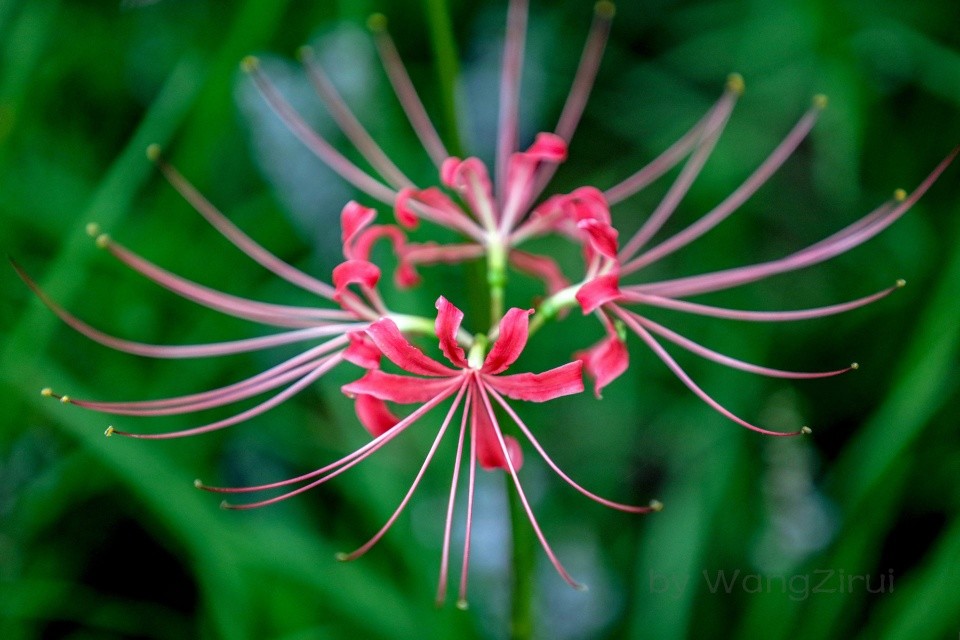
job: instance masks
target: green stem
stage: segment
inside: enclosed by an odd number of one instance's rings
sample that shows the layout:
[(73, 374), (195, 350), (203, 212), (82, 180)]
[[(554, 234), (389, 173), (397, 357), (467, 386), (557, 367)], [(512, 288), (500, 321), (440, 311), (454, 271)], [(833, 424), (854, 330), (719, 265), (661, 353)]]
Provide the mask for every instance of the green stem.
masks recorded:
[(510, 636), (511, 640), (530, 640), (534, 634), (534, 609), (536, 548), (534, 535), (522, 503), (511, 481), (509, 474), (505, 474), (509, 503), (512, 534), (512, 594)]
[(487, 281), (490, 299), (490, 309), (491, 331), (495, 331), (504, 312), (504, 293), (507, 279), (506, 250), (503, 244), (494, 242), (487, 245)]
[(447, 145), (450, 154), (458, 156), (462, 155), (456, 99), (456, 82), (459, 74), (458, 61), (452, 22), (446, 0), (426, 0), (428, 21), (432, 45), (437, 62), (446, 133)]

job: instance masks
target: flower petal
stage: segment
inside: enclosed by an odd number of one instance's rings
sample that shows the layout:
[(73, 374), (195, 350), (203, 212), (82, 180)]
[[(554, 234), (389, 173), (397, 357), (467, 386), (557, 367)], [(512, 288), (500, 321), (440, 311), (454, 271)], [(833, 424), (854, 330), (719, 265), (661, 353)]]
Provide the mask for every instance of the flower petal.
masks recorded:
[(383, 318), (370, 325), (366, 331), (383, 354), (392, 362), (408, 372), (420, 375), (448, 377), (456, 375), (458, 371), (450, 368), (431, 358), (409, 342), (402, 334), (392, 319)]
[(511, 307), (500, 321), (498, 337), (486, 358), (481, 369), (482, 373), (497, 374), (505, 370), (516, 361), (526, 344), (528, 333), (529, 315), (533, 313), (533, 309), (525, 310)]
[(343, 359), (357, 366), (367, 369), (375, 369), (379, 368), (381, 359), (381, 353), (374, 343), (368, 338), (364, 332), (359, 331), (348, 334), (350, 342), (349, 346), (343, 351)]
[(457, 342), (457, 335), (464, 315), (462, 311), (442, 296), (435, 302), (438, 312), (435, 324), (435, 331), (438, 338), (441, 351), (456, 367), (467, 368), (468, 364), (463, 350)]
[(564, 161), (567, 156), (567, 144), (565, 140), (556, 134), (545, 132), (541, 132), (536, 135), (534, 142), (524, 153), (539, 161), (559, 163)]
[(575, 353), (574, 357), (581, 361), (588, 375), (594, 382), (594, 393), (598, 399), (602, 397), (601, 390), (621, 375), (627, 369), (629, 362), (629, 355), (625, 343), (615, 335), (610, 335), (588, 349)]
[(449, 378), (435, 379), (426, 379), (394, 374), (385, 373), (378, 369), (372, 369), (359, 379), (341, 387), (342, 392), (349, 397), (365, 395), (402, 404), (410, 404), (426, 402), (442, 393), (453, 386), (459, 384), (459, 380), (453, 380)]
[(618, 232), (609, 224), (591, 218), (582, 220), (577, 223), (577, 227), (585, 233), (590, 247), (599, 254), (611, 259), (616, 259), (618, 250)]
[(582, 377), (582, 371), (583, 363), (578, 360), (547, 371), (542, 373), (523, 373), (504, 376), (485, 376), (484, 380), (487, 385), (502, 394), (514, 399), (536, 402), (544, 402), (559, 397), (582, 392), (584, 388)]
[(333, 269), (332, 278), (335, 288), (335, 299), (339, 299), (343, 294), (348, 286), (355, 284), (370, 288), (375, 287), (381, 275), (380, 269), (375, 265), (365, 260), (347, 260)]
[(619, 287), (619, 274), (611, 273), (593, 279), (583, 284), (576, 293), (575, 297), (586, 315), (591, 313), (604, 304), (618, 300), (622, 297)]
[(394, 206), (394, 211), (397, 221), (403, 226), (409, 229), (415, 229), (419, 223), (419, 218), (410, 206), (409, 202), (418, 192), (412, 188), (404, 188), (399, 191), (395, 199)]
[(355, 237), (375, 219), (376, 215), (376, 211), (371, 208), (365, 207), (354, 201), (350, 201), (344, 207), (341, 213), (342, 240), (343, 244), (345, 257), (349, 259), (355, 258), (366, 259), (366, 256), (354, 256), (351, 248)]
[(386, 432), (400, 421), (399, 417), (392, 413), (383, 401), (378, 398), (364, 394), (357, 394), (355, 400), (355, 410), (359, 420), (372, 436), (377, 437)]
[[(483, 469), (489, 471), (497, 469), (509, 469), (497, 436), (496, 430), (491, 421), (490, 415), (479, 398), (479, 394), (475, 394), (472, 400), (472, 408), (474, 420), (473, 427), (476, 431), (477, 460)], [(522, 449), (514, 437), (503, 435), (508, 454), (515, 470), (519, 470), (523, 463)]]

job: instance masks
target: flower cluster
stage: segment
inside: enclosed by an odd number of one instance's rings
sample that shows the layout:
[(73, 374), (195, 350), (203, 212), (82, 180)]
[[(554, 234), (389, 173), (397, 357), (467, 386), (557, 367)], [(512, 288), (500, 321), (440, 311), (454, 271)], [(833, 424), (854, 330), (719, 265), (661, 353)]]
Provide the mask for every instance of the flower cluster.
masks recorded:
[[(63, 321), (82, 334), (113, 349), (155, 358), (196, 358), (242, 353), (295, 343), (307, 345), (301, 353), (254, 376), (217, 389), (171, 398), (126, 402), (88, 400), (42, 391), (65, 403), (110, 414), (139, 417), (194, 413), (273, 393), (267, 399), (228, 418), (169, 433), (145, 434), (108, 427), (107, 434), (152, 439), (199, 435), (247, 421), (287, 400), (344, 362), (362, 369), (362, 376), (342, 388), (372, 440), (335, 462), (299, 476), (254, 487), (225, 488), (196, 483), (200, 489), (233, 495), (280, 490), (279, 494), (256, 502), (223, 504), (228, 508), (247, 509), (275, 503), (318, 486), (362, 462), (441, 405), (449, 402), (435, 439), (407, 493), (381, 530), (344, 560), (360, 557), (384, 535), (408, 504), (458, 410), (460, 427), (444, 528), (438, 601), (445, 599), (449, 571), (451, 530), (463, 459), (467, 462), (466, 530), (458, 602), (465, 603), (476, 468), (507, 473), (547, 557), (567, 582), (578, 587), (551, 550), (520, 483), (524, 444), (506, 431), (518, 433), (559, 477), (587, 497), (612, 508), (638, 513), (660, 510), (659, 501), (636, 507), (602, 498), (582, 487), (557, 466), (510, 401), (544, 402), (584, 391), (584, 371), (597, 397), (630, 366), (626, 336), (634, 333), (683, 383), (713, 409), (748, 429), (774, 436), (809, 434), (809, 428), (787, 434), (757, 426), (732, 413), (698, 386), (662, 346), (663, 340), (719, 364), (767, 376), (797, 378), (833, 377), (858, 365), (822, 372), (784, 371), (747, 363), (709, 349), (644, 316), (645, 307), (750, 322), (779, 322), (826, 316), (851, 310), (887, 296), (904, 282), (858, 299), (820, 308), (784, 311), (734, 310), (688, 301), (689, 297), (736, 287), (828, 260), (872, 238), (899, 219), (933, 183), (957, 153), (956, 149), (910, 194), (900, 190), (873, 212), (817, 243), (774, 261), (659, 281), (638, 278), (643, 268), (690, 245), (730, 216), (768, 180), (802, 142), (827, 102), (821, 95), (756, 170), (725, 199), (691, 225), (654, 243), (712, 152), (745, 86), (740, 76), (731, 75), (720, 98), (686, 134), (646, 166), (605, 190), (586, 184), (570, 192), (541, 197), (567, 150), (582, 114), (602, 56), (613, 15), (612, 3), (598, 2), (575, 78), (555, 129), (537, 134), (528, 148), (519, 150), (518, 111), (528, 9), (526, 0), (510, 0), (500, 87), (499, 129), (492, 172), (479, 158), (451, 156), (430, 120), (380, 16), (369, 22), (386, 72), (411, 125), (437, 170), (437, 186), (417, 185), (392, 162), (355, 117), (309, 49), (300, 51), (307, 74), (337, 124), (376, 174), (360, 168), (309, 127), (252, 57), (241, 64), (271, 109), (306, 146), (368, 200), (391, 209), (396, 222), (376, 224), (379, 211), (351, 200), (341, 211), (343, 259), (325, 283), (279, 259), (238, 228), (182, 176), (153, 145), (147, 153), (172, 186), (221, 234), (247, 256), (280, 278), (317, 296), (322, 306), (304, 308), (246, 299), (212, 289), (160, 268), (89, 225), (95, 243), (131, 269), (180, 296), (216, 311), (279, 329), (268, 336), (208, 344), (165, 346), (140, 343), (107, 335), (58, 306), (17, 266), (20, 276)], [(491, 320), (487, 329), (472, 334), (462, 327), (463, 313), (444, 296), (437, 297), (435, 317), (396, 313), (380, 293), (381, 268), (371, 260), (373, 245), (385, 239), (396, 257), (394, 280), (400, 288), (419, 285), (418, 268), (440, 263), (482, 261), (486, 268)], [(544, 324), (577, 307), (597, 318), (605, 337), (542, 373), (508, 373), (530, 338)], [(645, 222), (623, 243), (611, 209), (678, 166), (679, 173)], [(565, 272), (553, 258), (520, 249), (531, 238), (558, 234), (582, 248), (583, 264), (576, 274)], [(543, 282), (545, 298), (533, 308), (503, 308), (511, 271), (531, 274)], [(463, 241), (447, 245), (413, 240), (421, 221), (457, 232)], [(413, 343), (437, 347), (449, 363), (438, 362)], [(383, 357), (405, 373), (382, 370)], [(415, 405), (404, 416), (393, 405)]]

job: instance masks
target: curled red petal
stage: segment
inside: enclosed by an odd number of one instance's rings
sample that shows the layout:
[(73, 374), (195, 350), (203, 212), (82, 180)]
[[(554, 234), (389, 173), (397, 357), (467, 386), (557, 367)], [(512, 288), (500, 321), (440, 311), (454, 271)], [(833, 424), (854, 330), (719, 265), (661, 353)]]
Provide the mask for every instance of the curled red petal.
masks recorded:
[(629, 355), (625, 343), (614, 335), (610, 335), (588, 349), (575, 353), (574, 357), (581, 361), (589, 377), (593, 379), (595, 397), (602, 398), (601, 390), (625, 372), (629, 363)]
[(363, 206), (354, 201), (350, 201), (344, 207), (341, 213), (342, 240), (343, 244), (345, 257), (349, 259), (355, 258), (366, 259), (366, 256), (359, 256), (353, 255), (352, 249), (354, 238), (376, 218), (376, 211), (371, 208)]
[(555, 398), (582, 392), (584, 388), (582, 377), (582, 371), (583, 363), (578, 360), (541, 373), (524, 373), (501, 376), (485, 376), (485, 384), (502, 394), (514, 399), (536, 402), (545, 402)]
[(533, 313), (533, 309), (525, 309), (511, 308), (500, 321), (498, 337), (485, 359), (481, 371), (487, 374), (497, 374), (505, 370), (517, 360), (526, 344), (528, 336), (529, 315)]
[(409, 342), (402, 334), (394, 321), (388, 318), (382, 318), (369, 326), (366, 331), (383, 354), (392, 362), (406, 371), (419, 375), (449, 377), (455, 375), (459, 372), (450, 368), (431, 358)]
[(370, 288), (375, 287), (381, 275), (380, 268), (366, 260), (347, 260), (333, 269), (332, 278), (335, 288), (335, 298), (339, 298), (349, 285), (357, 284)]
[(374, 343), (369, 339), (365, 333), (359, 331), (348, 334), (350, 342), (349, 346), (344, 350), (343, 355), (344, 360), (366, 369), (374, 369), (379, 368), (381, 359), (381, 353)]
[(468, 363), (463, 350), (457, 342), (457, 334), (460, 328), (464, 314), (461, 310), (448, 301), (445, 297), (440, 296), (435, 304), (438, 312), (435, 324), (435, 332), (439, 340), (440, 349), (449, 360), (457, 367), (468, 368)]
[(403, 226), (409, 229), (415, 229), (418, 225), (419, 219), (415, 212), (410, 205), (410, 200), (416, 195), (417, 191), (413, 188), (408, 187), (400, 190), (395, 197), (394, 206), (394, 211), (397, 221)]
[(582, 309), (584, 314), (589, 314), (604, 304), (615, 301), (621, 298), (622, 294), (619, 288), (619, 274), (611, 273), (593, 279), (581, 286), (575, 296)]
[(361, 423), (374, 438), (380, 436), (398, 423), (400, 418), (393, 414), (382, 400), (372, 396), (358, 393), (355, 398), (355, 409), (357, 416)]
[[(473, 427), (476, 431), (477, 461), (484, 470), (491, 471), (497, 469), (509, 469), (494, 426), (490, 416), (481, 400), (475, 394), (472, 403), (472, 410), (475, 421)], [(519, 470), (523, 463), (522, 449), (514, 437), (503, 435), (504, 442), (514, 470)]]
[(552, 133), (541, 132), (537, 134), (534, 142), (531, 146), (525, 153), (538, 161), (552, 162), (556, 163), (563, 162), (567, 156), (567, 142), (561, 137)]
[(586, 234), (588, 243), (593, 250), (607, 258), (616, 259), (618, 248), (618, 232), (610, 224), (604, 223), (596, 219), (584, 219), (577, 223), (578, 228)]
[(452, 156), (445, 159), (441, 165), (440, 174), (441, 183), (450, 188), (456, 188), (456, 176), (462, 160), (460, 158)]
[(341, 387), (342, 392), (349, 397), (357, 397), (361, 395), (368, 395), (383, 400), (404, 404), (424, 403), (434, 398), (460, 382), (445, 378), (437, 378), (427, 379), (401, 375), (385, 373), (378, 369), (372, 369), (359, 379)]
[(568, 216), (575, 222), (591, 219), (610, 224), (611, 220), (608, 203), (602, 192), (595, 188), (589, 187), (581, 187), (562, 197), (561, 201)]

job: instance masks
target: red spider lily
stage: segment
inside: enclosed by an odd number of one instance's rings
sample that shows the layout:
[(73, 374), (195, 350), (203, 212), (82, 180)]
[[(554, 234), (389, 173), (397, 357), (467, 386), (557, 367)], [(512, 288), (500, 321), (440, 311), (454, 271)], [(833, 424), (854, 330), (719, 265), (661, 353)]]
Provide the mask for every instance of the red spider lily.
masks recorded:
[[(570, 585), (579, 586), (567, 573), (548, 544), (522, 488), (518, 474), (523, 462), (521, 447), (515, 438), (505, 435), (494, 407), (499, 405), (552, 470), (575, 489), (601, 504), (628, 512), (643, 513), (658, 509), (659, 503), (641, 507), (617, 503), (595, 495), (575, 482), (557, 466), (506, 399), (542, 402), (583, 391), (579, 360), (541, 373), (503, 374), (517, 359), (527, 343), (529, 310), (510, 309), (500, 322), (498, 338), (484, 355), (485, 339), (475, 339), (468, 355), (459, 343), (463, 313), (441, 296), (436, 305), (438, 311), (435, 327), (439, 345), (452, 367), (430, 358), (406, 339), (394, 321), (386, 317), (371, 324), (362, 335), (351, 334), (352, 345), (344, 357), (369, 370), (362, 378), (343, 387), (344, 393), (356, 399), (358, 416), (374, 437), (370, 443), (337, 461), (297, 478), (255, 487), (227, 488), (200, 487), (214, 491), (235, 493), (261, 491), (298, 484), (302, 485), (277, 497), (253, 503), (227, 507), (246, 509), (272, 504), (311, 489), (354, 466), (407, 429), (438, 404), (454, 395), (454, 399), (420, 470), (395, 512), (369, 541), (350, 554), (340, 554), (341, 560), (352, 560), (366, 553), (391, 527), (407, 505), (431, 461), (458, 408), (463, 407), (460, 430), (444, 532), (438, 600), (446, 598), (453, 513), (464, 446), (468, 430), (470, 443), (466, 533), (459, 597), (460, 604), (466, 603), (466, 594), (476, 465), (488, 471), (503, 469), (509, 473), (532, 526), (553, 566)], [(382, 402), (422, 405), (408, 416), (399, 420)], [(387, 373), (379, 369), (380, 354), (413, 376)]]
[[(89, 338), (116, 350), (153, 358), (201, 358), (251, 352), (288, 344), (322, 341), (290, 359), (249, 378), (217, 389), (171, 398), (153, 400), (112, 402), (81, 399), (44, 389), (43, 394), (77, 406), (109, 414), (145, 417), (193, 413), (246, 400), (281, 388), (279, 392), (251, 408), (221, 420), (181, 430), (157, 434), (132, 433), (108, 427), (107, 433), (147, 439), (162, 439), (195, 435), (229, 427), (253, 418), (289, 399), (346, 359), (351, 360), (356, 350), (350, 343), (349, 334), (361, 330), (380, 317), (390, 316), (376, 289), (381, 270), (367, 260), (371, 244), (380, 237), (388, 237), (396, 247), (402, 247), (403, 239), (397, 228), (370, 226), (371, 212), (352, 202), (343, 209), (344, 251), (347, 261), (334, 270), (333, 287), (287, 264), (263, 248), (232, 223), (176, 171), (159, 157), (159, 149), (152, 147), (147, 152), (178, 192), (216, 229), (247, 256), (282, 278), (328, 301), (340, 304), (341, 309), (307, 308), (249, 300), (211, 289), (165, 270), (114, 241), (93, 223), (87, 229), (98, 245), (127, 266), (175, 294), (226, 314), (288, 331), (255, 338), (207, 344), (169, 346), (140, 343), (108, 335), (76, 317), (51, 300), (17, 264), (13, 265), (22, 279), (66, 324)], [(408, 330), (411, 317), (392, 314)], [(360, 296), (348, 291), (348, 285), (358, 285)]]

